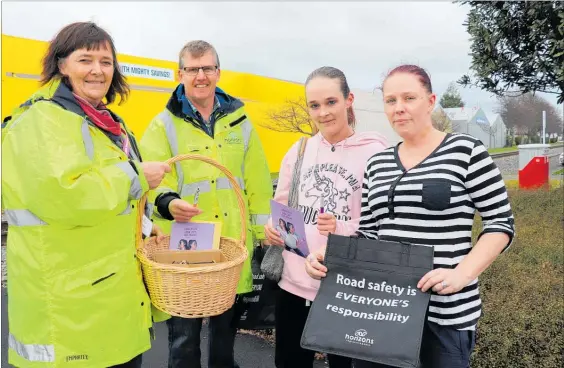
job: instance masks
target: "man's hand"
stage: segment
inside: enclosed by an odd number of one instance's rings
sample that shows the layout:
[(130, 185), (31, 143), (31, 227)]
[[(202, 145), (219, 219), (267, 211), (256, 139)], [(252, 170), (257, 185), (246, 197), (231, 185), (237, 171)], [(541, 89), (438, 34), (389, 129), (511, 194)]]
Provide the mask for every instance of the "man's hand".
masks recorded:
[(191, 221), (192, 217), (197, 216), (203, 212), (198, 208), (181, 199), (173, 199), (169, 204), (169, 211), (173, 217), (175, 221), (180, 222), (187, 222)]
[(161, 162), (142, 162), (141, 165), (145, 177), (149, 185), (149, 189), (154, 189), (158, 187), (163, 179), (166, 173), (170, 173), (171, 169), (169, 165), (165, 163)]

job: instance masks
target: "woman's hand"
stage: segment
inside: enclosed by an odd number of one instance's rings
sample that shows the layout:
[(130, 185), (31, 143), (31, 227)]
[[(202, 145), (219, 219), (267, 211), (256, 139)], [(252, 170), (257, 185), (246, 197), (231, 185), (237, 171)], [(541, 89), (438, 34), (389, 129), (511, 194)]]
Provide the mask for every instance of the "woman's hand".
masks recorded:
[(170, 173), (171, 169), (169, 165), (165, 163), (161, 162), (142, 162), (141, 165), (145, 177), (149, 185), (149, 189), (154, 189), (158, 187), (163, 179), (166, 173)]
[(179, 199), (173, 199), (169, 204), (168, 208), (175, 221), (180, 222), (187, 222), (191, 221), (192, 217), (196, 216), (202, 213), (200, 209), (193, 205), (183, 200)]
[(472, 280), (461, 273), (460, 270), (454, 269), (449, 269), (439, 268), (429, 272), (418, 282), (417, 286), (423, 293), (430, 289), (441, 295), (453, 294), (459, 291), (468, 285)]
[(324, 262), (324, 257), (325, 249), (324, 249), (309, 254), (305, 261), (305, 265), (306, 271), (310, 277), (318, 280), (326, 276), (327, 268), (320, 262)]
[(155, 236), (157, 244), (161, 244), (161, 242), (163, 242), (165, 238), (165, 234), (163, 232), (157, 224), (153, 223), (151, 234), (151, 236)]
[(284, 240), (281, 238), (280, 233), (267, 223), (264, 227), (265, 229), (266, 243), (270, 245), (284, 246)]
[(336, 219), (334, 215), (330, 213), (323, 213), (318, 215), (317, 220), (317, 228), (320, 234), (326, 236), (330, 233), (335, 233), (337, 224)]

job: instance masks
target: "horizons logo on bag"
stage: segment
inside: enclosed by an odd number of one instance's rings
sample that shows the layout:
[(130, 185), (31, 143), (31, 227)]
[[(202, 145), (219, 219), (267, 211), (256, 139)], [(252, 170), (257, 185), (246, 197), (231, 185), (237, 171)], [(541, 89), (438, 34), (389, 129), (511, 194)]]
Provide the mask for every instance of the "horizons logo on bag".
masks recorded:
[(356, 331), (355, 331), (354, 335), (345, 334), (345, 340), (350, 343), (352, 343), (359, 344), (365, 346), (371, 346), (374, 344), (374, 340), (366, 337), (368, 333), (365, 329), (360, 329)]

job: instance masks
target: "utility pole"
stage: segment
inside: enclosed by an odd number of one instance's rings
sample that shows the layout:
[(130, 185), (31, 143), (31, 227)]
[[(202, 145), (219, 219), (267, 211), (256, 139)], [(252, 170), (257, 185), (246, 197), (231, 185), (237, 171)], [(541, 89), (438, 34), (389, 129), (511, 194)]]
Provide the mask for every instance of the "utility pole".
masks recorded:
[(542, 138), (542, 143), (545, 144), (546, 134), (546, 111), (543, 110), (542, 116), (543, 120), (542, 130), (543, 137)]

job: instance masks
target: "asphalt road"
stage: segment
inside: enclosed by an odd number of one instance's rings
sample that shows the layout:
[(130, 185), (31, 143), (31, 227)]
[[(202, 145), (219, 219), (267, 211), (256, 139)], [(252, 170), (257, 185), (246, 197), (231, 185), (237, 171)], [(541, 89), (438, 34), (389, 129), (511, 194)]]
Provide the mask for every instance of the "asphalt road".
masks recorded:
[(559, 149), (553, 149), (551, 150), (551, 154), (557, 154), (549, 158), (549, 172), (551, 176), (554, 172), (564, 168), (564, 166), (560, 165), (558, 158), (558, 154), (562, 153), (563, 149), (561, 146)]
[[(274, 346), (270, 343), (258, 337), (247, 334), (239, 334), (236, 339), (235, 350), (236, 360), (241, 368), (274, 368)], [(143, 368), (166, 368), (168, 355), (167, 327), (165, 323), (157, 323), (155, 327), (156, 338), (153, 342), (152, 348), (148, 352), (143, 355)], [(8, 333), (7, 298), (7, 293), (5, 288), (1, 288), (1, 305), (2, 309), (1, 318), (1, 343), (2, 347), (1, 358), (1, 368), (14, 368), (7, 363), (7, 339)], [(207, 329), (205, 325), (202, 329), (202, 367), (207, 367)], [(317, 361), (313, 364), (315, 368), (323, 367), (327, 367), (323, 361)]]

